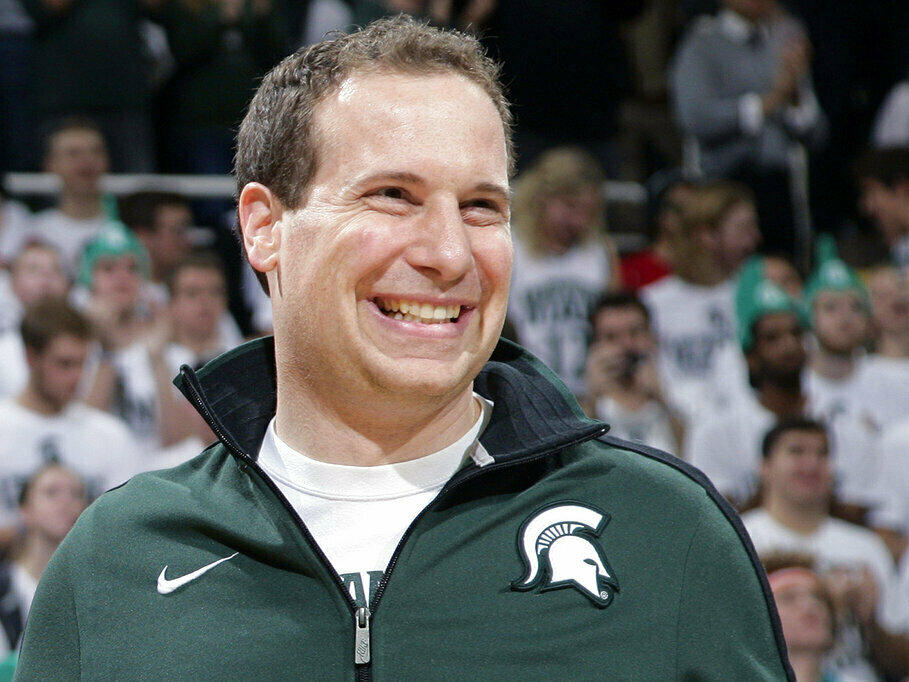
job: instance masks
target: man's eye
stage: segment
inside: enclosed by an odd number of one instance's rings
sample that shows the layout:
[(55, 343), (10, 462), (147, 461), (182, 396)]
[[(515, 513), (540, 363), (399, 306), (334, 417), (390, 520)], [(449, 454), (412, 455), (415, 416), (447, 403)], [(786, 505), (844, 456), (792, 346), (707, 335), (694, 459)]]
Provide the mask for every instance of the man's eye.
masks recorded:
[(406, 198), (404, 190), (400, 188), (396, 187), (390, 187), (386, 188), (383, 188), (374, 193), (378, 196), (384, 197), (392, 199), (402, 199)]

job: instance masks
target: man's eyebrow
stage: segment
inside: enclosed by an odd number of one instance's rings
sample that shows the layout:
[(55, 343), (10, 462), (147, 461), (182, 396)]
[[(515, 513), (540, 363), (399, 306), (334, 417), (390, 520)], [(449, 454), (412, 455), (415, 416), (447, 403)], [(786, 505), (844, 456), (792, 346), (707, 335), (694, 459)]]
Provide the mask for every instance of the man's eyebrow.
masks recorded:
[[(357, 188), (372, 184), (378, 181), (394, 181), (416, 185), (426, 185), (426, 180), (422, 177), (409, 171), (380, 171), (354, 180), (351, 184), (350, 188)], [(509, 188), (494, 182), (480, 182), (472, 188), (472, 191), (496, 195), (507, 202), (510, 202), (512, 194)]]

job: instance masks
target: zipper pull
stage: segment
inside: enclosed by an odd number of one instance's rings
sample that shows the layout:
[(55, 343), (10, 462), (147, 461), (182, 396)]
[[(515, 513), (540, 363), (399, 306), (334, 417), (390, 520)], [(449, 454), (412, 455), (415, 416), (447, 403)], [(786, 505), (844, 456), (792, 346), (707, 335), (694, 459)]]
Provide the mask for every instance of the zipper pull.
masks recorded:
[(370, 629), (369, 624), (370, 612), (368, 608), (364, 607), (359, 607), (355, 613), (355, 665), (362, 665), (370, 663)]

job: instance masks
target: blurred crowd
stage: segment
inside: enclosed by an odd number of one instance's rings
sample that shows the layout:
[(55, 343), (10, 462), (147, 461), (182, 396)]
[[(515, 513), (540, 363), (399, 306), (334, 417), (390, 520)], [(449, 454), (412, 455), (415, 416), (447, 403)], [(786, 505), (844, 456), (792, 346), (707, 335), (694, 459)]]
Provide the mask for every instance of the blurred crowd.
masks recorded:
[[(59, 183), (54, 197), (0, 195), (0, 549), (0, 650), (15, 650), (37, 580), (54, 550), (90, 499), (139, 471), (179, 464), (198, 454), (215, 436), (171, 383), (183, 364), (196, 368), (246, 339), (270, 332), (270, 304), (236, 245), (231, 201), (144, 189), (116, 196), (103, 191), (107, 173), (229, 174), (235, 129), (259, 78), (284, 56), (334, 30), (347, 30), (389, 13), (408, 12), (440, 25), (476, 32), (502, 65), (515, 112), (518, 160), (512, 211), (515, 263), (505, 336), (520, 342), (559, 375), (589, 415), (611, 423), (612, 434), (672, 452), (702, 470), (738, 510), (765, 563), (798, 680), (898, 680), (909, 676), (909, 86), (909, 5), (895, 0), (869, 0), (863, 4), (770, 0), (426, 0), (0, 0), (0, 171), (46, 171)], [(647, 199), (631, 209), (606, 200), (616, 181), (639, 183)]]

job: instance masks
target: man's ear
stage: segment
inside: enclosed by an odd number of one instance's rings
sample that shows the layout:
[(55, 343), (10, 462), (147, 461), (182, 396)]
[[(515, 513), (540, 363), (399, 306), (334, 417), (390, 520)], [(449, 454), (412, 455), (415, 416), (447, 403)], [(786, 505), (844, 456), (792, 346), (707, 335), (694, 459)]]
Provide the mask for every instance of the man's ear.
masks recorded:
[(253, 182), (245, 185), (240, 194), (238, 202), (238, 213), (243, 244), (250, 264), (255, 270), (264, 273), (274, 270), (278, 264), (278, 249), (280, 242), (280, 221), (284, 208), (282, 204), (269, 188), (262, 184)]

